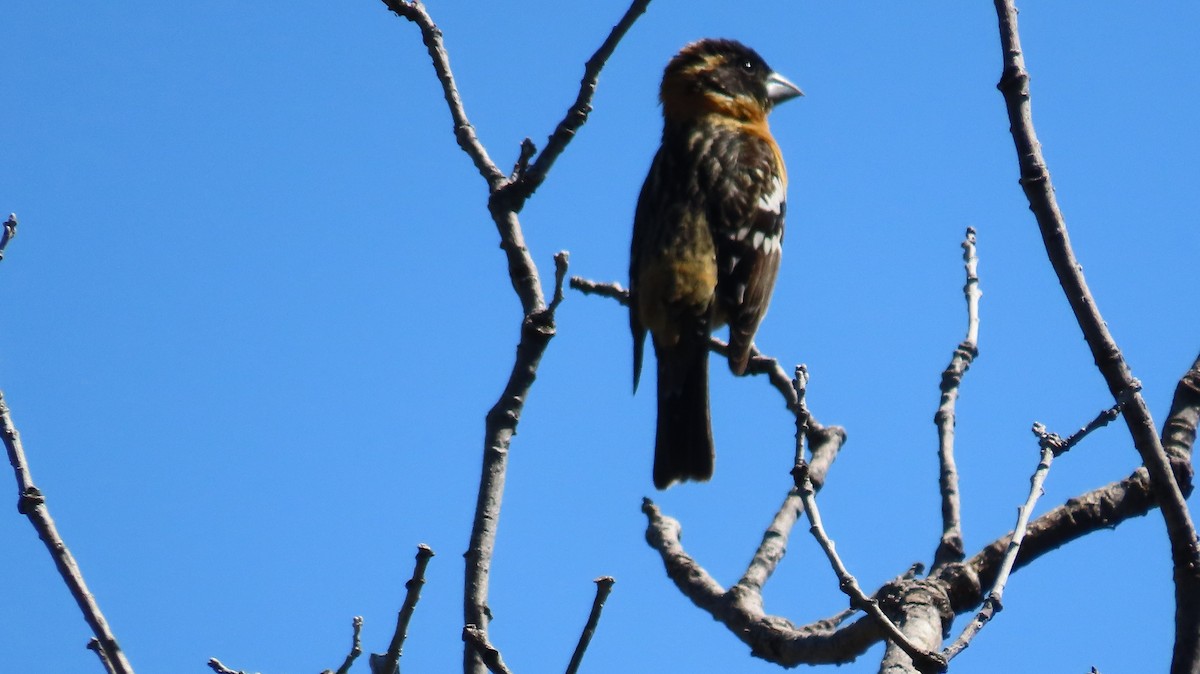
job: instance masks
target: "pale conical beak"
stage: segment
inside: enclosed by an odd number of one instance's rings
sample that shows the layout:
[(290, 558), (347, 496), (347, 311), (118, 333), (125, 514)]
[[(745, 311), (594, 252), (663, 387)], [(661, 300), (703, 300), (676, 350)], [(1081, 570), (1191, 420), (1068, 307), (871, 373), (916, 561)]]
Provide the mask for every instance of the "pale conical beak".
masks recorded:
[(767, 92), (768, 98), (774, 105), (804, 95), (803, 91), (797, 86), (781, 75), (773, 71), (767, 78)]

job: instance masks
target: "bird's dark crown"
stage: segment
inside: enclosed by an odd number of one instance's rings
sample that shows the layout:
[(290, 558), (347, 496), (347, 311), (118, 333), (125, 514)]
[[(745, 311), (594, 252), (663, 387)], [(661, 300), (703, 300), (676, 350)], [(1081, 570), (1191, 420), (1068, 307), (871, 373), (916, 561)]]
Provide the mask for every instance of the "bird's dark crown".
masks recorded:
[(737, 41), (725, 39), (703, 39), (685, 46), (667, 65), (663, 78), (660, 96), (667, 118), (697, 115), (703, 110), (721, 111), (739, 118), (765, 116), (772, 106), (768, 93), (768, 79), (773, 71), (758, 53)]

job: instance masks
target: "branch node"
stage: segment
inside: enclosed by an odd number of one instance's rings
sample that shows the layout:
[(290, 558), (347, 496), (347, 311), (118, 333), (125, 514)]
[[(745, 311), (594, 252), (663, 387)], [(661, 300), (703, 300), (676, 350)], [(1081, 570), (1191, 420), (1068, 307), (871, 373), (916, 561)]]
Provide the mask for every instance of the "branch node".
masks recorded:
[(596, 593), (591, 610), (584, 628), (571, 659), (566, 670), (566, 674), (576, 674), (582, 661), (584, 655), (597, 627), (601, 612), (615, 582), (614, 578), (610, 576), (603, 576), (595, 579)]
[(5, 249), (10, 241), (16, 236), (18, 224), (17, 218), (15, 213), (10, 213), (7, 220), (3, 224), (3, 229), (0, 233), (0, 260), (3, 260)]
[(523, 139), (520, 146), (519, 155), (509, 178), (509, 183), (516, 183), (523, 180), (528, 169), (529, 161), (537, 152), (537, 148), (531, 139), (527, 137)]

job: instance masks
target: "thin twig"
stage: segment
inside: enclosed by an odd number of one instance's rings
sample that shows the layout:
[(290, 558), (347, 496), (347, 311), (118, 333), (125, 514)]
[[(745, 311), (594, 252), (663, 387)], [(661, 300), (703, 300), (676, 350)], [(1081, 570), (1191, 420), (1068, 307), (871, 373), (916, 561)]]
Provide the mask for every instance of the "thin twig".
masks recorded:
[(634, 0), (606, 39), (586, 63), (577, 98), (549, 138), (545, 147), (528, 169), (522, 172), (513, 189), (518, 193), (513, 196), (519, 201), (515, 208), (518, 212), (521, 204), (542, 184), (546, 175), (576, 133), (586, 122), (591, 109), (591, 102), (596, 90), (600, 73), (622, 39), (638, 18), (646, 11), (651, 0)]
[(523, 314), (527, 316), (545, 308), (545, 302), (537, 269), (531, 258), (511, 199), (499, 198), (509, 181), (490, 158), (469, 122), (450, 67), (441, 32), (420, 1), (383, 0), (384, 4), (393, 12), (417, 25), (432, 61), (455, 126), (455, 135), (459, 145), (472, 160), (488, 185), (490, 195), (488, 207), (501, 239), (501, 246), (507, 257), (509, 275), (522, 305)]
[(978, 613), (953, 643), (942, 651), (942, 656), (948, 661), (952, 659), (968, 646), (972, 640), (994, 615), (1003, 609), (1002, 598), (1006, 584), (1026, 534), (1030, 515), (1036, 502), (1042, 494), (1042, 486), (1056, 454), (1057, 436), (1047, 433), (1045, 427), (1035, 423), (1034, 432), (1040, 439), (1040, 460), (1030, 480), (1030, 492), (1025, 502), (1018, 510), (1018, 518), (1004, 558), (993, 586)]
[(1099, 413), (1095, 418), (1065, 440), (1056, 434), (1048, 432), (1042, 423), (1034, 423), (1032, 431), (1039, 438), (1040, 460), (1030, 480), (1031, 485), (1029, 494), (1025, 502), (1018, 510), (1018, 519), (992, 588), (978, 613), (953, 643), (941, 652), (948, 662), (966, 648), (979, 632), (996, 614), (1003, 610), (1002, 599), (1008, 578), (1015, 564), (1028, 530), (1030, 516), (1037, 501), (1043, 493), (1042, 487), (1054, 458), (1068, 451), (1090, 433), (1114, 420), (1141, 385), (1137, 385), (1119, 396), (1118, 403)]
[(436, 26), (421, 1), (383, 0), (384, 4), (395, 14), (416, 24), (420, 30), (438, 78), (443, 88), (443, 93), (454, 123), (454, 134), (461, 148), (473, 161), (477, 169), (492, 189), (498, 188), (505, 180), (505, 176), (491, 159), (469, 120), (453, 74), (449, 64), (449, 57), (444, 45), (441, 30)]
[(350, 669), (362, 652), (361, 636), (361, 632), (363, 625), (363, 616), (355, 616), (352, 621), (352, 646), (342, 664), (335, 672), (332, 670), (324, 670), (321, 674), (348, 674)]
[(796, 449), (794, 465), (792, 472), (796, 489), (799, 493), (810, 522), (810, 531), (826, 555), (839, 581), (839, 587), (850, 599), (850, 606), (864, 611), (879, 623), (892, 641), (905, 651), (922, 670), (932, 667), (942, 670), (945, 664), (940, 655), (926, 651), (911, 643), (896, 625), (884, 614), (877, 601), (864, 593), (835, 551), (835, 545), (825, 532), (815, 498), (815, 490), (803, 452), (803, 443), (806, 436), (809, 416), (805, 400), (808, 373), (805, 365), (798, 365), (795, 370), (793, 385), (796, 398)]
[[(1015, 561), (1014, 571), (1023, 568), (1043, 555), (1097, 531), (1110, 530), (1128, 520), (1145, 515), (1156, 506), (1146, 470), (1140, 467), (1128, 477), (1074, 497), (1032, 521), (1027, 528), (1025, 539)], [(949, 564), (936, 571), (935, 579), (951, 584), (949, 592), (955, 613), (964, 613), (980, 607), (985, 588), (994, 583), (1008, 549), (1010, 534), (984, 545), (980, 551), (960, 564)]]
[[(1139, 467), (1130, 476), (1072, 498), (1029, 523), (1024, 540), (1012, 570), (1018, 570), (1051, 551), (1100, 530), (1110, 530), (1128, 520), (1145, 515), (1157, 506), (1146, 467)], [(959, 564), (949, 564), (935, 571), (930, 578), (946, 584), (954, 613), (966, 613), (981, 605), (984, 587), (994, 584), (1008, 551), (1010, 534), (988, 544), (972, 557)], [(1200, 356), (1177, 385), (1169, 417), (1164, 425), (1163, 437), (1171, 439), (1172, 457), (1182, 480), (1190, 476), (1192, 451), (1200, 415)]]
[(566, 670), (566, 674), (576, 674), (581, 663), (585, 652), (594, 634), (603, 606), (616, 580), (608, 575), (595, 579), (597, 588), (594, 600), (587, 622)]
[[(1086, 283), (1081, 266), (1073, 253), (1066, 227), (1032, 121), (1029, 80), (1020, 44), (1016, 9), (1013, 0), (995, 0), (1003, 57), (1003, 71), (998, 87), (1004, 98), (1020, 166), (1021, 183), (1037, 221), (1048, 256), (1102, 376), (1114, 398), (1134, 384), (1134, 377), (1106, 324)], [(1175, 478), (1149, 411), (1141, 394), (1135, 394), (1123, 414), (1137, 450), (1153, 483), (1159, 505), (1167, 527), (1175, 573), (1176, 624), (1173, 669), (1178, 672), (1193, 669), (1200, 663), (1200, 603), (1193, 600), (1200, 592), (1200, 541), (1182, 492)]]
[(578, 276), (571, 276), (569, 286), (573, 289), (579, 291), (586, 295), (593, 295), (614, 299), (623, 306), (628, 306), (629, 296), (629, 291), (617, 283), (603, 283), (594, 281)]
[(1042, 441), (1050, 443), (1055, 457), (1060, 456), (1074, 447), (1093, 431), (1106, 426), (1120, 415), (1123, 409), (1142, 388), (1141, 384), (1138, 380), (1134, 380), (1130, 388), (1120, 394), (1117, 403), (1101, 412), (1097, 416), (1071, 435), (1065, 439), (1053, 433), (1045, 434), (1045, 427), (1035, 423), (1034, 432)]
[(854, 577), (848, 570), (836, 552), (834, 543), (826, 533), (814, 497), (815, 491), (808, 474), (807, 466), (803, 464), (796, 467), (794, 477), (810, 522), (810, 531), (827, 557), (839, 581), (839, 589), (849, 597), (851, 607), (865, 611), (883, 630), (889, 639), (903, 650), (922, 671), (932, 670), (943, 671), (946, 664), (940, 653), (926, 651), (912, 643), (896, 625), (885, 615), (877, 600), (865, 594)]
[(485, 631), (480, 629), (476, 626), (468, 624), (463, 629), (462, 638), (469, 648), (478, 653), (483, 664), (494, 674), (512, 674), (505, 664), (499, 651), (489, 641)]
[(389, 647), (384, 657), (379, 663), (377, 671), (381, 674), (397, 674), (399, 670), (399, 660), (402, 654), (403, 645), (407, 635), (407, 630), (416, 606), (420, 598), (421, 589), (425, 583), (425, 574), (428, 564), (434, 553), (430, 547), (424, 544), (419, 544), (416, 556), (416, 562), (411, 579), (405, 583), (406, 595), (398, 615), (397, 624)]
[(805, 440), (807, 436), (810, 414), (806, 403), (805, 396), (809, 377), (806, 365), (800, 364), (794, 368), (793, 389), (796, 397), (795, 412), (795, 423), (796, 427), (793, 471), (802, 470), (807, 474), (808, 468), (804, 453)]
[(537, 152), (536, 146), (530, 138), (524, 138), (520, 145), (518, 158), (509, 177), (509, 182), (514, 182), (519, 181), (528, 169), (529, 162)]
[(3, 228), (0, 232), (0, 260), (3, 260), (5, 250), (8, 244), (16, 235), (18, 223), (15, 213), (10, 213), (7, 220), (3, 224)]
[[(798, 490), (792, 486), (769, 526), (764, 532), (761, 542), (737, 585), (749, 593), (760, 595), (765, 584), (784, 557), (791, 532), (803, 511), (803, 504)], [(806, 437), (810, 453), (809, 474), (815, 490), (819, 492), (829, 469), (839, 453), (845, 437), (840, 428), (825, 429), (818, 433), (813, 431), (811, 424)]]
[(556, 310), (565, 297), (564, 292), (564, 283), (568, 269), (569, 257), (569, 251), (560, 251), (554, 255), (555, 271), (555, 281), (554, 292), (551, 303), (549, 307), (550, 312)]
[(105, 659), (115, 674), (132, 674), (133, 670), (110, 628), (99, 606), (84, 580), (81, 569), (58, 531), (48, 509), (44, 495), (34, 484), (21, 440), (3, 396), (0, 391), (0, 433), (16, 477), (18, 494), (18, 511), (27, 516), (51, 555), (60, 574), (92, 630)]
[(982, 294), (977, 273), (976, 232), (969, 226), (962, 244), (966, 281), (963, 289), (966, 301), (968, 322), (966, 338), (956, 347), (949, 364), (942, 375), (940, 387), (941, 394), (939, 407), (934, 417), (939, 439), (939, 485), (942, 501), (943, 533), (934, 556), (934, 568), (946, 563), (961, 561), (965, 555), (962, 528), (958, 475), (954, 455), (956, 404), (962, 379), (978, 354), (979, 300)]

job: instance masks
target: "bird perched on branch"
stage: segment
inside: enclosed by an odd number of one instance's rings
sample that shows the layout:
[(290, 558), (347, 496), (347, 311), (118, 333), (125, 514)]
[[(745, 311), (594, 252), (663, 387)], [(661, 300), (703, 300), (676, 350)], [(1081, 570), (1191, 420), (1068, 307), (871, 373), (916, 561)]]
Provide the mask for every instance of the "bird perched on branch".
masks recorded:
[(730, 327), (728, 363), (735, 375), (745, 373), (756, 330), (765, 315), (780, 263), (786, 201), (786, 172), (780, 149), (769, 131), (767, 116), (775, 104), (803, 95), (799, 88), (771, 69), (755, 51), (733, 40), (704, 39), (685, 46), (666, 66), (660, 92), (664, 125), (661, 143), (639, 196), (634, 222), (630, 268), (630, 322), (634, 344), (634, 389), (639, 382), (646, 331), (650, 331), (657, 360), (658, 412), (653, 480), (659, 490), (683, 480), (706, 480), (712, 477), (714, 456), (708, 393), (708, 354), (711, 331), (727, 323)]

